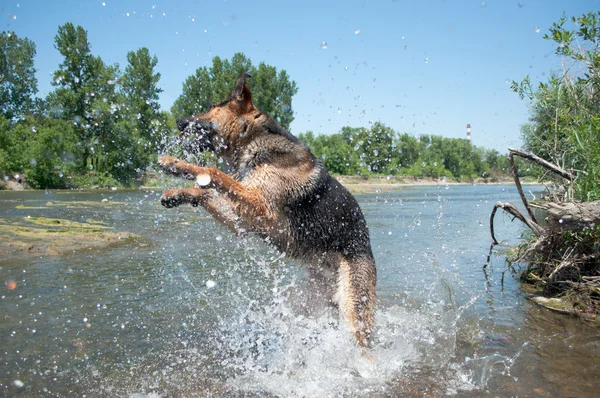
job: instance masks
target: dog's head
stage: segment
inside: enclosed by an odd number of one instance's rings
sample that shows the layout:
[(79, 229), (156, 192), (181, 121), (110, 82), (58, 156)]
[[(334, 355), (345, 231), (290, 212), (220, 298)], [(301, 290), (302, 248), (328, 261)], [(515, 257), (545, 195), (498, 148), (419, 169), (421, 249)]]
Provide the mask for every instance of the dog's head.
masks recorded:
[(245, 71), (240, 77), (230, 97), (211, 107), (208, 112), (178, 119), (177, 126), (181, 133), (179, 137), (183, 142), (185, 150), (191, 153), (197, 153), (207, 151), (213, 151), (219, 154), (226, 154), (244, 137), (246, 130), (252, 118), (260, 116), (260, 114), (252, 103), (252, 97), (245, 78), (252, 77)]

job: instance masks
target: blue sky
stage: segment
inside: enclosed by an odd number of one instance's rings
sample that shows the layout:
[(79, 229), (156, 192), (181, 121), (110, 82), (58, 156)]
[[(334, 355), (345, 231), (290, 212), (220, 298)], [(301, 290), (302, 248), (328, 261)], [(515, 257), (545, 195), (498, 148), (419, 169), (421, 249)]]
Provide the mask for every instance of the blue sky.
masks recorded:
[(87, 30), (93, 53), (109, 64), (118, 63), (124, 70), (127, 52), (145, 46), (157, 57), (163, 92), (160, 99), (161, 106), (168, 110), (181, 92), (183, 81), (199, 67), (211, 64), (212, 57), (230, 58), (235, 52), (243, 52), (256, 64), (263, 62), (287, 71), (300, 88), (292, 103), (295, 114), (291, 129), (294, 134), (311, 130), (318, 134), (336, 133), (344, 126), (367, 127), (373, 122), (380, 121), (398, 131), (415, 135), (434, 134), (450, 137), (465, 137), (467, 123), (471, 123), (473, 144), (505, 152), (509, 146), (520, 146), (519, 127), (528, 119), (528, 104), (510, 90), (509, 82), (529, 75), (534, 82), (547, 79), (550, 71), (561, 68), (561, 60), (553, 54), (553, 44), (541, 38), (565, 11), (569, 17), (600, 9), (600, 0), (514, 0), (350, 1), (262, 1), (214, 0), (210, 1), (20, 0), (3, 0), (0, 6), (0, 30), (9, 30), (35, 41), (37, 48), (36, 65), (40, 97), (52, 91), (51, 76), (62, 60), (54, 45), (54, 37), (60, 24), (71, 22)]

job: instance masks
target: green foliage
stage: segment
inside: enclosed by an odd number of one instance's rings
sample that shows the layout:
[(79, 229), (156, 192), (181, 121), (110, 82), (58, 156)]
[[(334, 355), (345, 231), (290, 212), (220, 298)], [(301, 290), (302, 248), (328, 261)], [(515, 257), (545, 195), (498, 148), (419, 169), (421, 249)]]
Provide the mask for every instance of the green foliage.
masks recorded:
[[(532, 88), (528, 76), (520, 83), (513, 82), (513, 89), (523, 98), (527, 97), (531, 101), (530, 122), (520, 128), (525, 148), (543, 158), (573, 172), (575, 179), (573, 185), (574, 199), (586, 201), (600, 199), (600, 11), (571, 18), (564, 16), (552, 26), (544, 38), (557, 44), (555, 53), (563, 57), (567, 67), (563, 71), (553, 73), (548, 81), (540, 83), (536, 90)], [(570, 30), (567, 26), (569, 21), (574, 25)]]
[(122, 77), (122, 88), (128, 104), (129, 117), (133, 119), (137, 133), (144, 142), (143, 145), (146, 151), (155, 153), (158, 147), (161, 132), (162, 134), (159, 99), (159, 95), (163, 90), (158, 87), (158, 83), (160, 79), (160, 73), (155, 73), (154, 69), (159, 62), (156, 56), (151, 57), (148, 49), (144, 47), (134, 52), (129, 52), (127, 55), (128, 64)]
[(297, 92), (296, 82), (290, 80), (286, 70), (277, 71), (275, 67), (262, 63), (256, 67), (243, 53), (235, 53), (231, 60), (224, 60), (217, 56), (213, 58), (211, 67), (201, 67), (196, 70), (194, 75), (188, 77), (183, 85), (182, 93), (176, 100), (171, 110), (175, 118), (205, 112), (214, 104), (230, 96), (240, 75), (245, 71), (251, 74), (252, 78), (247, 80), (252, 93), (253, 101), (257, 108), (269, 114), (287, 130), (293, 120), (292, 98)]
[(12, 159), (13, 170), (26, 173), (28, 183), (34, 188), (65, 187), (69, 185), (66, 179), (67, 175), (76, 170), (76, 163), (81, 149), (78, 145), (78, 139), (72, 124), (62, 120), (52, 119), (35, 119), (30, 117), (15, 125), (10, 132), (12, 140), (11, 147), (13, 152)]
[(57, 86), (56, 90), (49, 94), (48, 102), (54, 116), (73, 122), (81, 141), (83, 151), (79, 166), (81, 171), (86, 170), (90, 164), (98, 161), (99, 152), (98, 144), (103, 145), (115, 122), (113, 115), (117, 100), (117, 91), (115, 85), (117, 81), (119, 70), (117, 65), (109, 66), (105, 65), (101, 58), (91, 54), (91, 47), (87, 39), (87, 32), (80, 26), (75, 27), (72, 23), (67, 23), (59, 27), (58, 33), (55, 37), (55, 46), (65, 58), (54, 75), (53, 85)]
[(508, 174), (508, 161), (506, 156), (502, 156), (495, 150), (489, 151), (472, 145), (464, 139), (455, 139), (432, 135), (422, 135), (418, 139), (407, 134), (399, 134), (379, 121), (369, 129), (345, 127), (337, 134), (315, 137), (311, 131), (299, 136), (332, 173), (343, 175), (404, 175), (416, 177), (429, 177), (433, 178), (450, 177), (457, 179), (483, 177), (497, 178)]
[(13, 32), (2, 32), (0, 35), (0, 114), (9, 120), (22, 117), (28, 113), (32, 108), (33, 104), (32, 96), (37, 92), (37, 80), (35, 76), (34, 59), (36, 53), (35, 44), (30, 40), (26, 38), (20, 38)]

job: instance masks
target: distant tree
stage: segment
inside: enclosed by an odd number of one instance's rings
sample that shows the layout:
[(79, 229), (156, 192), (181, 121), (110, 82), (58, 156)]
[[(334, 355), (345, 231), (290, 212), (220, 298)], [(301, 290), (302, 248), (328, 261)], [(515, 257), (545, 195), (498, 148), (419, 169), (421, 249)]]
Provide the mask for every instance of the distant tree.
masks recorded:
[(408, 167), (416, 162), (423, 148), (423, 144), (414, 137), (406, 133), (397, 136), (395, 140), (394, 147), (394, 151), (393, 158), (397, 159), (396, 162), (399, 167)]
[(0, 113), (9, 120), (16, 118), (23, 117), (32, 109), (33, 103), (33, 96), (37, 91), (37, 80), (35, 76), (34, 59), (36, 52), (35, 44), (30, 40), (26, 38), (20, 38), (13, 32), (5, 32), (0, 33)]
[(134, 118), (138, 133), (147, 143), (146, 151), (155, 152), (157, 136), (159, 130), (157, 124), (160, 124), (160, 114), (159, 95), (163, 90), (157, 86), (161, 76), (155, 69), (159, 59), (155, 56), (150, 56), (149, 50), (144, 47), (134, 52), (132, 51), (127, 54), (128, 64), (121, 79), (123, 93), (125, 94), (130, 116)]
[(73, 124), (67, 121), (58, 119), (49, 119), (37, 120), (28, 118), (15, 127), (15, 136), (25, 136), (27, 144), (23, 149), (23, 160), (26, 160), (24, 167), (27, 177), (27, 181), (32, 187), (41, 189), (54, 188), (65, 188), (70, 186), (67, 176), (77, 169), (78, 153), (81, 149)]
[(231, 60), (224, 60), (217, 56), (213, 58), (211, 68), (201, 67), (196, 70), (194, 75), (188, 77), (183, 85), (182, 93), (176, 100), (171, 110), (174, 116), (178, 117), (205, 112), (215, 103), (228, 97), (231, 93), (241, 73), (245, 71), (251, 74), (252, 78), (247, 81), (252, 92), (254, 104), (261, 110), (268, 113), (287, 130), (293, 120), (292, 98), (297, 92), (296, 82), (292, 81), (285, 70), (278, 71), (275, 67), (260, 62), (257, 68), (243, 53), (235, 53)]
[(2, 178), (10, 172), (14, 170), (13, 162), (14, 160), (13, 156), (14, 152), (12, 151), (13, 143), (13, 138), (10, 129), (10, 121), (4, 116), (0, 115), (0, 178)]
[(112, 126), (115, 121), (114, 113), (120, 108), (117, 99), (116, 84), (118, 80), (119, 72), (118, 65), (106, 66), (100, 57), (91, 54), (91, 47), (87, 38), (87, 32), (80, 26), (76, 27), (70, 22), (59, 27), (55, 40), (55, 46), (65, 58), (54, 75), (53, 85), (58, 87), (49, 94), (47, 101), (52, 116), (73, 121), (83, 149), (80, 163), (81, 169), (94, 168), (103, 154), (102, 144), (109, 142)]
[(394, 130), (386, 126), (382, 122), (377, 122), (369, 129), (361, 128), (357, 129), (353, 129), (346, 127), (342, 129), (342, 134), (345, 139), (358, 154), (361, 166), (374, 174), (384, 174), (390, 172), (389, 166), (392, 162), (393, 145), (395, 133)]

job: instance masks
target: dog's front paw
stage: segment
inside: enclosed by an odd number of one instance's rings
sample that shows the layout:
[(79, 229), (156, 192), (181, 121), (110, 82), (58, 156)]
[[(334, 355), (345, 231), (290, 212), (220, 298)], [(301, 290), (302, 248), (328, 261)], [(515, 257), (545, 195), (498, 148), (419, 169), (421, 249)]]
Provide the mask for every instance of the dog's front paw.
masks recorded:
[(177, 169), (176, 167), (179, 161), (180, 160), (172, 156), (160, 156), (158, 160), (158, 162), (161, 168), (166, 171), (172, 173), (176, 171)]
[(171, 208), (176, 207), (183, 203), (183, 199), (179, 191), (177, 190), (169, 190), (164, 192), (160, 199), (163, 206), (167, 208)]

